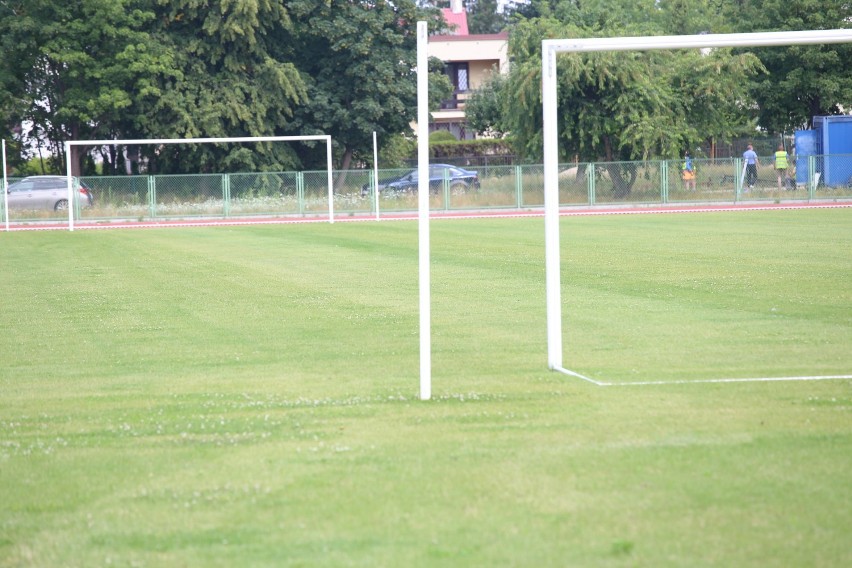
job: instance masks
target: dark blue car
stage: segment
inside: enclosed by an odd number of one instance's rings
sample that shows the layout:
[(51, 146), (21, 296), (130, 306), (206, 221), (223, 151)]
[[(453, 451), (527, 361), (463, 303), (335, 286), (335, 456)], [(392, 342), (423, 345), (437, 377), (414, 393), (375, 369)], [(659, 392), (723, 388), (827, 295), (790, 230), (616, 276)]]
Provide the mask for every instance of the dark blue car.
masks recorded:
[[(480, 182), (477, 172), (468, 170), (448, 164), (429, 164), (429, 181), (430, 193), (437, 194), (442, 190), (445, 179), (451, 191), (456, 194), (479, 188)], [(413, 169), (400, 176), (392, 177), (378, 180), (378, 191), (389, 193), (416, 193), (418, 188), (418, 169)], [(371, 190), (371, 184), (363, 184), (362, 189), (362, 195), (368, 195)]]

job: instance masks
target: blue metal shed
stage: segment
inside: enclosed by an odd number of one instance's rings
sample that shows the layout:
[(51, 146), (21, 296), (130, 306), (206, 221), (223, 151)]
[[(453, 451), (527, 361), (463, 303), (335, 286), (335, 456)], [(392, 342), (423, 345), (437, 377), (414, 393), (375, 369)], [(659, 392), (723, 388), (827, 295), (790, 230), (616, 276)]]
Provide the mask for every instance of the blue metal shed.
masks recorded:
[(852, 116), (846, 115), (837, 115), (833, 116), (814, 116), (814, 130), (796, 132), (796, 149), (797, 183), (804, 183), (807, 179), (807, 156), (813, 155), (818, 156), (817, 169), (821, 177), (821, 182), (828, 186), (840, 186), (849, 184), (852, 180)]

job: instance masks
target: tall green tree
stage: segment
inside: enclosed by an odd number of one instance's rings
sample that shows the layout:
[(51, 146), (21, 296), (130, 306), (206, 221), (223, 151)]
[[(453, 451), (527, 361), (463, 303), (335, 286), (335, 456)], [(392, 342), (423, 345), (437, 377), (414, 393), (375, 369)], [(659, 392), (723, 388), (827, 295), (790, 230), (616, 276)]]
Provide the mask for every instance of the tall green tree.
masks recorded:
[[(37, 143), (46, 140), (56, 161), (53, 168), (58, 171), (64, 160), (64, 141), (112, 137), (132, 114), (135, 101), (156, 97), (160, 94), (149, 77), (172, 67), (170, 59), (157, 45), (146, 30), (154, 18), (150, 5), (142, 0), (5, 0), (0, 7), (0, 36), (3, 54), (0, 64), (0, 103), (12, 105), (5, 113), (7, 122), (27, 122), (32, 124), (31, 138)], [(75, 146), (70, 158), (72, 172), (79, 175), (82, 165), (81, 154)]]
[(384, 137), (410, 130), (409, 125), (416, 117), (416, 21), (429, 17), (435, 27), (439, 24), (433, 13), (420, 11), (412, 0), (383, 1), (365, 0), (326, 0), (322, 2), (299, 0), (287, 3), (298, 29), (294, 56), (308, 88), (308, 100), (296, 111), (296, 122), (301, 129), (330, 134), (340, 149), (338, 166), (345, 171), (355, 162), (368, 159), (372, 152), (372, 132)]
[(470, 34), (493, 34), (498, 33), (506, 27), (507, 23), (507, 19), (505, 14), (497, 11), (497, 0), (470, 0), (466, 3), (466, 7), (468, 18), (468, 26)]
[[(727, 50), (716, 50), (705, 54), (695, 51), (612, 52), (589, 54), (562, 54), (558, 59), (559, 158), (610, 162), (610, 175), (616, 182), (616, 192), (626, 196), (635, 180), (635, 171), (614, 162), (643, 159), (653, 156), (675, 157), (705, 138), (730, 136), (748, 125), (748, 78), (760, 71), (759, 61), (749, 54), (734, 56)], [(595, 22), (588, 28), (550, 18), (523, 20), (516, 24), (510, 37), (509, 52), (514, 61), (510, 73), (500, 85), (498, 100), (503, 115), (497, 124), (500, 130), (511, 132), (518, 151), (529, 159), (540, 159), (542, 147), (541, 84), (541, 41), (547, 38), (572, 38), (624, 35), (643, 35), (636, 30), (662, 29), (660, 21), (645, 17), (637, 26), (612, 19), (601, 11), (580, 17), (581, 22)], [(658, 8), (649, 1), (643, 8), (652, 11)]]
[(495, 72), (468, 98), (465, 108), (465, 115), (469, 125), (477, 132), (492, 137), (500, 137), (508, 132), (507, 118), (511, 111), (506, 90), (506, 76)]
[[(293, 25), (285, 0), (155, 0), (156, 22), (153, 35), (175, 59), (177, 72), (158, 75), (159, 98), (141, 104), (143, 119), (133, 125), (148, 137), (165, 138), (259, 136), (301, 134), (292, 120), (295, 107), (306, 102), (307, 91), (302, 76), (292, 61)], [(294, 167), (299, 161), (295, 151), (281, 144), (258, 144), (251, 148), (241, 145), (225, 147), (176, 145), (147, 156), (154, 168), (188, 171), (205, 171), (274, 170)]]
[[(63, 141), (87, 139), (255, 136), (298, 133), (290, 122), (294, 106), (305, 101), (306, 87), (287, 50), (294, 40), (285, 0), (27, 0), (5, 0), (0, 7), (0, 35), (4, 56), (0, 62), (0, 98), (6, 123), (33, 123), (32, 139), (48, 141), (52, 155), (63, 160)], [(254, 147), (170, 146), (163, 150), (143, 145), (141, 153), (151, 171), (202, 171), (209, 170), (278, 169), (298, 165), (297, 154), (285, 146), (259, 144)], [(125, 167), (121, 148), (91, 149), (102, 154), (104, 170), (112, 171)], [(71, 156), (72, 171), (78, 173), (93, 161)]]
[(513, 7), (510, 17), (515, 20), (526, 19), (546, 18), (573, 24), (584, 29), (604, 29), (616, 27), (616, 25), (631, 25), (635, 31), (639, 30), (645, 22), (659, 20), (661, 13), (658, 3), (641, 0), (632, 2), (620, 0), (532, 0), (528, 3)]
[(719, 0), (659, 0), (658, 4), (664, 31), (666, 35), (690, 35), (704, 33), (723, 33), (727, 26), (719, 7)]
[[(751, 83), (751, 94), (757, 102), (759, 124), (767, 130), (777, 132), (812, 126), (813, 116), (837, 114), (852, 108), (852, 44), (842, 44), (764, 48), (754, 51), (769, 72), (758, 77)], [(723, 0), (724, 12), (731, 23), (731, 30), (739, 32), (788, 31), (852, 28), (852, 2), (836, 0)]]

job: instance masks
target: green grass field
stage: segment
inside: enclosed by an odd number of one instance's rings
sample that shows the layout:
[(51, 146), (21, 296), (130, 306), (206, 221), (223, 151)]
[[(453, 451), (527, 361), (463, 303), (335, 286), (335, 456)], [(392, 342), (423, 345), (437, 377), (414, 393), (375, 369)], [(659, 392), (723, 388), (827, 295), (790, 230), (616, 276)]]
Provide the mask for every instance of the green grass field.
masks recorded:
[[(432, 224), (433, 401), (418, 400), (417, 225), (411, 221), (175, 229), (0, 233), (0, 266), (4, 288), (0, 324), (0, 566), (637, 566), (838, 567), (852, 564), (852, 379), (702, 384), (707, 379), (852, 374), (852, 209), (840, 209), (562, 218), (565, 367), (615, 385), (602, 387), (546, 370), (543, 219), (436, 220)], [(639, 381), (684, 382), (649, 386), (627, 385)]]

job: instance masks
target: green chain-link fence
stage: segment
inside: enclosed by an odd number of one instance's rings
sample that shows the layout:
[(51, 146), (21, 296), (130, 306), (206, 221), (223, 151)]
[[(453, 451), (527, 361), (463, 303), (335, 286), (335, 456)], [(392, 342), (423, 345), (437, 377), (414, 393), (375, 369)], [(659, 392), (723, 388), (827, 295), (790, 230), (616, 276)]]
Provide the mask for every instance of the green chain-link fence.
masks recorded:
[[(761, 157), (756, 180), (750, 189), (745, 182), (742, 158), (694, 159), (695, 181), (684, 180), (681, 160), (658, 160), (634, 162), (562, 164), (559, 175), (560, 203), (564, 206), (582, 206), (635, 204), (679, 204), (799, 201), (803, 200), (852, 199), (852, 155), (792, 157), (789, 168), (779, 174), (774, 168), (771, 156)], [(329, 206), (328, 180), (326, 171), (137, 176), (92, 176), (81, 179), (92, 191), (94, 202), (90, 208), (76, 204), (74, 217), (84, 220), (147, 220), (204, 217), (295, 216), (328, 215)], [(433, 211), (505, 209), (536, 209), (544, 206), (542, 165), (493, 165), (476, 168), (479, 184), (454, 178), (448, 170), (430, 177), (430, 201)], [(378, 201), (373, 170), (333, 171), (333, 207), (336, 215), (373, 214), (389, 214), (417, 211), (416, 178), (411, 182), (412, 169), (378, 171)], [(21, 208), (10, 203), (9, 218), (12, 222), (62, 220), (68, 214), (50, 209)], [(9, 178), (10, 189), (14, 190), (17, 179)]]

